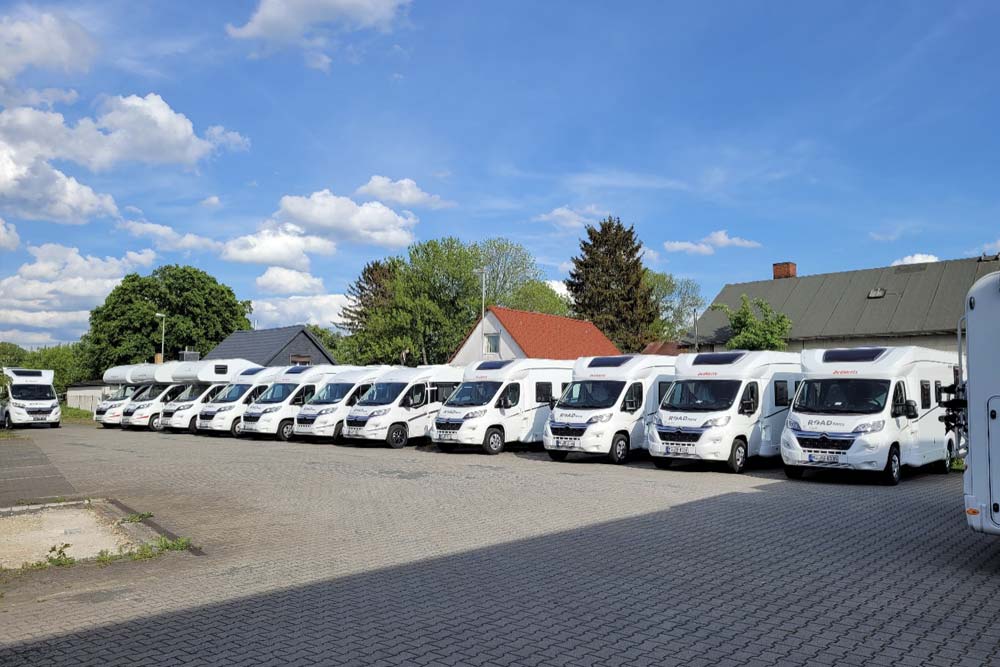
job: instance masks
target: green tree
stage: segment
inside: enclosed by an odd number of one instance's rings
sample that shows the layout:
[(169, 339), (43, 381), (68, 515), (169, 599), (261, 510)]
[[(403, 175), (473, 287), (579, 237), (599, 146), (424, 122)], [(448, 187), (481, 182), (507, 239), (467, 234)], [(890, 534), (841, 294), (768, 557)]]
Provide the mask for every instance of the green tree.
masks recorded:
[(343, 329), (354, 334), (365, 329), (368, 323), (368, 319), (392, 301), (392, 289), (395, 278), (405, 263), (400, 257), (389, 257), (389, 258), (371, 261), (364, 266), (359, 277), (347, 287), (346, 293), (351, 302), (341, 313)]
[(61, 397), (65, 392), (67, 387), (77, 382), (92, 379), (90, 370), (88, 366), (83, 344), (76, 343), (57, 345), (27, 352), (21, 364), (25, 368), (54, 370), (54, 379), (53, 384), (57, 392)]
[(654, 300), (658, 307), (659, 315), (651, 329), (651, 335), (655, 338), (661, 340), (675, 341), (691, 328), (694, 313), (703, 309), (705, 305), (704, 300), (701, 296), (699, 285), (694, 280), (683, 278), (679, 279), (670, 274), (658, 272), (646, 269), (644, 273), (644, 281), (652, 290)]
[(0, 367), (14, 367), (21, 366), (28, 352), (24, 349), (14, 343), (10, 342), (0, 341)]
[(651, 338), (650, 331), (659, 314), (651, 286), (643, 280), (644, 272), (641, 256), (641, 245), (632, 226), (624, 227), (619, 218), (609, 217), (596, 226), (588, 225), (586, 229), (587, 238), (581, 241), (581, 255), (573, 258), (573, 267), (566, 282), (577, 314), (593, 323), (625, 352), (639, 351)]
[(760, 350), (785, 350), (787, 345), (786, 340), (793, 324), (788, 316), (774, 310), (766, 300), (759, 298), (751, 300), (745, 293), (741, 298), (741, 307), (734, 309), (725, 304), (715, 304), (710, 308), (723, 312), (728, 318), (730, 322), (731, 337), (727, 343), (727, 349)]
[(517, 293), (528, 283), (542, 280), (542, 274), (532, 254), (523, 246), (504, 238), (493, 238), (473, 245), (472, 249), (476, 257), (476, 270), (485, 271), (486, 305), (499, 305), (514, 308), (512, 301)]
[(238, 300), (232, 289), (202, 270), (190, 266), (166, 265), (156, 269), (148, 276), (130, 274), (109, 294), (104, 303), (91, 311), (89, 332), (84, 336), (90, 373), (96, 377), (110, 366), (149, 361), (160, 348), (161, 321), (154, 316), (157, 312), (166, 314), (165, 329), (165, 347), (167, 358), (175, 357), (180, 350), (191, 348), (205, 354), (233, 331), (250, 328), (248, 317), (252, 310), (250, 302)]
[(566, 297), (560, 295), (548, 284), (541, 280), (531, 280), (520, 286), (511, 296), (504, 305), (510, 308), (561, 316), (570, 317), (572, 313), (569, 301)]

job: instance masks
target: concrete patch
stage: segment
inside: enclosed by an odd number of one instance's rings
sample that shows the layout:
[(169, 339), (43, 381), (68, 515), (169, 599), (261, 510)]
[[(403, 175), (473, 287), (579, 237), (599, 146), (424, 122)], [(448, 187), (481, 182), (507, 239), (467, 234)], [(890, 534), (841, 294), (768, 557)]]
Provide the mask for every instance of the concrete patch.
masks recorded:
[(54, 506), (0, 516), (0, 567), (15, 568), (25, 563), (32, 563), (45, 560), (51, 547), (66, 544), (70, 545), (66, 550), (67, 555), (80, 560), (94, 558), (104, 549), (115, 554), (120, 548), (127, 549), (132, 547), (132, 543), (115, 525), (86, 505)]

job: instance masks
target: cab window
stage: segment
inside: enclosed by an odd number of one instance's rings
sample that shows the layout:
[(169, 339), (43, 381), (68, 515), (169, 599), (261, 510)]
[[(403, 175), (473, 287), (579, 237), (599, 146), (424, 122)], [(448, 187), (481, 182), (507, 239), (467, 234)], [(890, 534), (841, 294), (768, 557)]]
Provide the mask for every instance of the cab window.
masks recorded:
[(901, 416), (905, 415), (907, 398), (906, 394), (905, 385), (901, 382), (897, 382), (894, 389), (892, 405), (892, 412), (893, 416)]
[(749, 382), (745, 388), (742, 396), (740, 402), (739, 410), (741, 414), (753, 415), (757, 412), (759, 405), (759, 390), (756, 382)]
[(417, 384), (412, 387), (407, 394), (405, 405), (407, 407), (419, 407), (425, 404), (427, 389), (424, 384)]
[(643, 393), (642, 384), (637, 382), (632, 384), (626, 393), (622, 403), (622, 411), (627, 412), (634, 412), (640, 409), (643, 404)]
[(505, 401), (507, 406), (512, 407), (519, 405), (520, 395), (520, 383), (511, 383), (506, 387), (504, 394)]
[(347, 404), (348, 406), (352, 406), (356, 404), (361, 397), (370, 389), (372, 385), (370, 384), (363, 384), (358, 387), (348, 399)]
[(788, 381), (782, 380), (778, 380), (774, 382), (774, 387), (775, 407), (785, 407), (790, 405), (789, 386)]
[(313, 397), (315, 393), (315, 385), (306, 385), (295, 396), (291, 404), (294, 405), (302, 405)]
[(535, 401), (539, 403), (547, 403), (552, 400), (552, 382), (535, 382)]

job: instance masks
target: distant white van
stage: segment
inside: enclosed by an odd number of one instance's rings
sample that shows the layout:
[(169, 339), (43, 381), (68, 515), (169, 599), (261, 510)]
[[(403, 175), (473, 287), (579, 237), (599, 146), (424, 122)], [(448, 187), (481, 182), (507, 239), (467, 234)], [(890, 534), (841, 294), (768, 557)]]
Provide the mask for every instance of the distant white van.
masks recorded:
[(518, 359), (475, 362), (466, 368), (462, 384), (443, 404), (431, 430), (431, 438), (442, 451), (449, 451), (456, 445), (480, 445), (485, 453), (495, 455), (503, 451), (506, 443), (515, 442), (532, 443), (541, 442), (553, 400), (564, 385), (571, 381), (574, 362), (569, 360)]
[(120, 425), (124, 407), (139, 388), (138, 383), (133, 380), (134, 371), (143, 364), (134, 364), (111, 367), (103, 374), (103, 382), (114, 387), (113, 392), (99, 403), (94, 414), (94, 420), (106, 428)]
[(771, 457), (780, 455), (781, 437), (795, 388), (802, 377), (801, 356), (796, 353), (761, 351), (729, 351), (725, 352), (682, 354), (676, 358), (676, 378), (662, 402), (656, 420), (647, 427), (648, 447), (655, 464), (660, 468), (668, 467), (673, 459), (699, 459), (726, 462), (731, 472), (742, 473), (749, 456)]
[(265, 435), (274, 436), (283, 441), (289, 440), (293, 436), (294, 420), (302, 406), (314, 397), (317, 385), (322, 384), (325, 379), (352, 367), (328, 365), (291, 366), (262, 394), (248, 407), (243, 416), (243, 427), (240, 435)]
[(54, 371), (48, 370), (13, 368), (2, 368), (6, 381), (5, 386), (0, 394), (0, 422), (5, 428), (33, 424), (46, 425), (57, 429), (61, 423), (61, 411), (53, 385)]
[(892, 485), (899, 483), (901, 467), (934, 464), (936, 470), (947, 473), (956, 442), (939, 418), (945, 412), (940, 404), (943, 387), (954, 383), (958, 355), (926, 348), (908, 346), (807, 350), (802, 352), (804, 378), (795, 397), (781, 442), (781, 452), (787, 476), (797, 480), (809, 468), (837, 468), (880, 472), (885, 483)]
[(236, 377), (246, 369), (260, 367), (244, 359), (215, 359), (179, 363), (175, 368), (173, 374), (174, 381), (185, 385), (185, 389), (173, 400), (163, 407), (161, 422), (161, 429), (175, 431), (186, 430), (192, 433), (197, 433), (197, 417), (203, 405), (214, 398)]
[(176, 398), (184, 390), (185, 385), (174, 382), (173, 373), (179, 362), (174, 361), (160, 364), (143, 364), (133, 371), (132, 379), (144, 385), (143, 389), (134, 393), (123, 409), (121, 423), (122, 428), (147, 428), (151, 430), (160, 430), (163, 406)]
[(401, 368), (390, 371), (378, 379), (349, 412), (344, 431), (344, 438), (385, 441), (392, 448), (403, 448), (414, 438), (426, 437), (442, 404), (460, 384), (463, 372), (463, 368), (447, 365), (429, 365), (412, 368)]
[(318, 385), (315, 395), (303, 406), (296, 417), (293, 433), (297, 437), (337, 440), (341, 437), (346, 417), (351, 409), (379, 378), (392, 368), (388, 366), (371, 366), (340, 372), (326, 378), (325, 382)]
[(197, 427), (199, 433), (227, 433), (235, 438), (242, 432), (244, 415), (249, 405), (267, 390), (271, 383), (283, 374), (288, 367), (255, 367), (244, 370), (228, 385), (221, 390), (212, 400), (205, 403), (198, 414)]
[(675, 376), (675, 357), (658, 355), (620, 355), (605, 357), (584, 357), (576, 360), (571, 384), (563, 391), (551, 414), (543, 435), (544, 446), (553, 461), (564, 461), (571, 452), (606, 455), (611, 463), (620, 464), (627, 462), (631, 449), (646, 449), (646, 422), (654, 418), (659, 405)]

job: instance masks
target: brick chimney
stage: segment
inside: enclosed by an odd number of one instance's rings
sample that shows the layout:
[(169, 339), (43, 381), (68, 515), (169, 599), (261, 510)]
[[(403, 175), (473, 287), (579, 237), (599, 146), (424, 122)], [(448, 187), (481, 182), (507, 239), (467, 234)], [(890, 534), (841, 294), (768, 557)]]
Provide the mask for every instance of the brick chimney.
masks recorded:
[(793, 262), (781, 262), (773, 264), (773, 279), (777, 280), (797, 277), (797, 265)]

